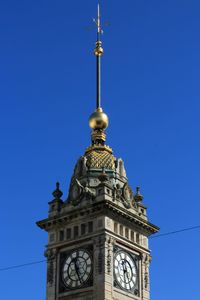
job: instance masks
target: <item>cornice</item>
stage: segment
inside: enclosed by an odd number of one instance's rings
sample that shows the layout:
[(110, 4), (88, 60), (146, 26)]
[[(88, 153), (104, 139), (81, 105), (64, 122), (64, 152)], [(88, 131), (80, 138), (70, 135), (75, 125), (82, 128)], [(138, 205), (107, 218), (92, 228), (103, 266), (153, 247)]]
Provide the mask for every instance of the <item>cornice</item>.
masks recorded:
[(78, 208), (72, 211), (63, 213), (53, 217), (47, 218), (37, 222), (36, 223), (40, 228), (45, 230), (48, 231), (53, 227), (60, 227), (64, 225), (77, 219), (79, 219), (89, 215), (94, 217), (95, 215), (99, 215), (99, 213), (106, 215), (110, 212), (112, 212), (117, 215), (122, 217), (139, 226), (146, 230), (149, 234), (153, 234), (159, 231), (159, 227), (158, 227), (146, 220), (145, 220), (138, 216), (134, 214), (127, 209), (120, 207), (116, 204), (110, 201), (106, 200), (102, 200), (101, 202), (98, 202), (86, 207), (82, 208), (76, 207)]

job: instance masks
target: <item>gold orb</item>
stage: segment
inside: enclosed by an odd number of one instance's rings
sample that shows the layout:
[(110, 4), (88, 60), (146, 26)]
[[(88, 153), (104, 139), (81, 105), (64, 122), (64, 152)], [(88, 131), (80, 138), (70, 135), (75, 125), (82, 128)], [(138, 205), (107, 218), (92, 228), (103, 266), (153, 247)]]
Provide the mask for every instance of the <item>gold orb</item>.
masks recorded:
[(106, 129), (108, 127), (109, 121), (108, 117), (103, 111), (100, 107), (99, 109), (98, 109), (93, 113), (91, 115), (89, 119), (89, 126), (93, 129)]

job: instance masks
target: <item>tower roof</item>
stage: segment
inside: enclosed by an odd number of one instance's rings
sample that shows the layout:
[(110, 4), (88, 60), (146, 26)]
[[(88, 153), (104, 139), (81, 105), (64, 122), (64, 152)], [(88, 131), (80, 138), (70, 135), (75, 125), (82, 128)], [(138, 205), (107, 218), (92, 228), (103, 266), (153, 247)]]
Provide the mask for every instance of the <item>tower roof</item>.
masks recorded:
[(114, 170), (115, 168), (115, 163), (116, 159), (112, 153), (112, 149), (108, 146), (104, 145), (92, 145), (86, 149), (85, 156), (87, 160), (87, 167), (91, 169), (105, 169)]
[[(97, 36), (96, 45), (94, 52), (96, 59), (96, 108), (89, 118), (89, 124), (92, 129), (91, 138), (91, 145), (86, 149), (84, 154), (79, 158), (75, 166), (73, 174), (71, 179), (68, 196), (65, 202), (61, 200), (62, 193), (59, 188), (59, 183), (53, 194), (55, 199), (49, 203), (50, 207), (49, 212), (49, 218), (38, 223), (39, 227), (49, 230), (48, 226), (54, 226), (55, 222), (69, 222), (68, 215), (74, 219), (80, 212), (80, 216), (90, 213), (95, 214), (97, 210), (103, 212), (107, 215), (114, 212), (117, 217), (122, 217), (136, 226), (142, 227), (147, 235), (157, 232), (158, 228), (148, 222), (146, 211), (146, 207), (142, 203), (143, 198), (138, 187), (135, 194), (128, 183), (123, 160), (114, 156), (111, 148), (105, 144), (106, 139), (106, 135), (105, 131), (108, 126), (109, 120), (101, 105), (101, 59), (104, 52), (101, 39), (102, 31), (99, 4), (98, 7), (98, 13), (95, 22), (97, 26)], [(49, 220), (52, 220), (52, 225), (50, 224)]]

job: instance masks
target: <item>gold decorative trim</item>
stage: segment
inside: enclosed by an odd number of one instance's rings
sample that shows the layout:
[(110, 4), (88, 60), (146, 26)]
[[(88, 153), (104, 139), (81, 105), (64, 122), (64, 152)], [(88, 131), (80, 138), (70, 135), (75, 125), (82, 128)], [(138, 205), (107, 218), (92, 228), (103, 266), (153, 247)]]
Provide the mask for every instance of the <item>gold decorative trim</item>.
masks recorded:
[(86, 149), (85, 154), (87, 154), (92, 151), (106, 151), (111, 154), (113, 154), (113, 152), (112, 148), (106, 145), (100, 145), (102, 144), (98, 145), (95, 144), (90, 146)]

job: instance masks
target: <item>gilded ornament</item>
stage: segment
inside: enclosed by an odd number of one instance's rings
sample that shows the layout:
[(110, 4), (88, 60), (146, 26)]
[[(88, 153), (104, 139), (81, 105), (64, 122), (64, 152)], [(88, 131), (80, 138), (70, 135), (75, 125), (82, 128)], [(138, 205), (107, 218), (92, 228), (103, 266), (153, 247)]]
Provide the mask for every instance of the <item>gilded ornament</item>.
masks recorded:
[(93, 113), (92, 113), (89, 119), (89, 126), (93, 129), (103, 129), (103, 130), (107, 128), (109, 123), (109, 121), (108, 117), (103, 111), (101, 108), (99, 108)]
[(101, 41), (97, 41), (96, 44), (96, 48), (94, 50), (94, 54), (97, 56), (102, 56), (104, 52), (103, 48), (101, 47), (102, 43)]

